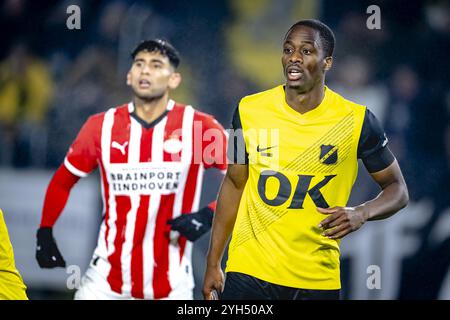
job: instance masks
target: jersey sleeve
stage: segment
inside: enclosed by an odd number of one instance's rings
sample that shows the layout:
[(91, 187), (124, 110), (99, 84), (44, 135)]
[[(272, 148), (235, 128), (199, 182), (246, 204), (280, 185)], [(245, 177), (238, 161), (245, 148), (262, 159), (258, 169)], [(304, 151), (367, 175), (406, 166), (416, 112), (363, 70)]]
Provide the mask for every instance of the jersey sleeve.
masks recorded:
[(223, 171), (227, 168), (226, 150), (227, 146), (228, 134), (225, 130), (223, 126), (213, 117), (205, 114), (201, 114), (202, 118), (203, 127), (202, 134), (202, 161), (205, 168), (206, 169), (213, 167)]
[(368, 109), (366, 109), (364, 120), (360, 137), (357, 154), (358, 158), (362, 160), (367, 170), (371, 173), (385, 169), (396, 159), (388, 147), (388, 139), (380, 123), (373, 113)]
[(237, 164), (249, 164), (248, 156), (249, 156), (247, 151), (245, 142), (243, 132), (239, 111), (239, 107), (237, 107), (233, 114), (230, 133), (229, 135), (228, 152), (227, 158), (230, 163)]
[(80, 177), (84, 177), (86, 176), (97, 167), (97, 148), (99, 148), (101, 129), (101, 118), (98, 116), (92, 116), (85, 123), (74, 141), (70, 147), (64, 161), (65, 167), (73, 174)]
[(61, 214), (65, 206), (70, 194), (70, 191), (80, 178), (80, 177), (73, 174), (62, 164), (55, 173), (49, 184), (45, 197), (42, 213), (41, 222), (40, 227), (53, 227), (58, 218)]

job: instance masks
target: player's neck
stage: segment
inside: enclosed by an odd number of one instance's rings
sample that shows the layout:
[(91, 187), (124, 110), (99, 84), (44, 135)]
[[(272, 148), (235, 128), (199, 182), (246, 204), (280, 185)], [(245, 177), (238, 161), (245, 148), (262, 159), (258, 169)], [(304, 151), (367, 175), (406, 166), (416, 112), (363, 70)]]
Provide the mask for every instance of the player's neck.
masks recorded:
[(311, 90), (307, 92), (298, 92), (295, 88), (291, 88), (285, 87), (285, 96), (287, 104), (291, 107), (298, 112), (302, 114), (312, 110), (319, 106), (322, 101), (324, 97), (324, 83), (320, 83)]
[(152, 122), (162, 115), (166, 110), (169, 98), (167, 93), (161, 97), (153, 99), (141, 99), (138, 97), (134, 97), (133, 101), (135, 108), (136, 115), (143, 120), (148, 123)]

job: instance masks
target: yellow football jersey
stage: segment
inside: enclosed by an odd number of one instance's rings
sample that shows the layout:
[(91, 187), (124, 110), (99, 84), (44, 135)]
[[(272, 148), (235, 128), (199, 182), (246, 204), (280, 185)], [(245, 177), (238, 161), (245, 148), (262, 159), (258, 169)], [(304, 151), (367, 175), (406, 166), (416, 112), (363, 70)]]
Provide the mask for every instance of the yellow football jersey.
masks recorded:
[[(345, 206), (356, 178), (358, 167), (357, 159), (362, 155), (360, 138), (367, 111), (366, 107), (349, 101), (326, 87), (323, 101), (314, 109), (303, 114), (298, 113), (285, 102), (284, 87), (280, 85), (273, 89), (245, 97), (241, 100), (233, 120), (234, 129), (242, 129), (243, 139), (245, 143), (246, 162), (249, 166), (249, 177), (242, 196), (229, 248), (226, 272), (244, 273), (275, 284), (306, 289), (331, 290), (340, 288), (339, 242), (321, 235), (323, 231), (317, 225), (328, 216), (317, 212), (317, 207)], [(378, 149), (383, 148), (387, 142), (384, 133), (372, 136)], [(366, 145), (374, 143), (369, 141)]]
[(15, 266), (13, 250), (9, 237), (5, 222), (4, 223), (3, 213), (0, 208), (0, 300), (27, 300), (26, 287), (18, 271)]

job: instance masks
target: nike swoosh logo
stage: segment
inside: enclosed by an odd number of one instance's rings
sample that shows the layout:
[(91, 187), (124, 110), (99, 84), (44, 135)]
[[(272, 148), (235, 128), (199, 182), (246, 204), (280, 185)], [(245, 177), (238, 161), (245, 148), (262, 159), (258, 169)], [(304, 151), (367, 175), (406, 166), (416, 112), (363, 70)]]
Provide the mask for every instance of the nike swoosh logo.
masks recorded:
[(274, 148), (277, 146), (272, 146), (264, 148), (260, 148), (259, 144), (257, 147), (257, 152), (261, 152), (266, 151), (270, 149)]

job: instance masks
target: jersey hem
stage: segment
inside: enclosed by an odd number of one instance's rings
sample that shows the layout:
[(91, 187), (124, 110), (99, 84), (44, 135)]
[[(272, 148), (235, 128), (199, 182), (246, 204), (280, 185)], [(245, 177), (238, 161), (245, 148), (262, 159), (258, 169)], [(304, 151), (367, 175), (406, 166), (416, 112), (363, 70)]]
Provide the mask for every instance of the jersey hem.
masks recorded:
[(304, 281), (295, 282), (282, 279), (278, 278), (276, 279), (266, 275), (258, 274), (257, 272), (230, 267), (230, 268), (226, 267), (226, 272), (237, 272), (246, 274), (257, 278), (261, 280), (269, 282), (274, 284), (279, 285), (295, 288), (313, 290), (341, 290), (341, 284), (335, 285), (327, 284), (329, 285), (318, 285), (318, 281), (310, 281), (312, 282)]

